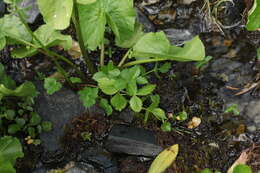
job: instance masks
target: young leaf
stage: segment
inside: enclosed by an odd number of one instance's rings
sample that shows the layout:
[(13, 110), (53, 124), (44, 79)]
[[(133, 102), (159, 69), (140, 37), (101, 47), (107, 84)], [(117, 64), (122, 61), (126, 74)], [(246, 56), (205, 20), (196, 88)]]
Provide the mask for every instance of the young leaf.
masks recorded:
[(111, 103), (114, 108), (119, 111), (123, 110), (126, 106), (127, 105), (127, 101), (121, 94), (117, 93), (116, 95), (111, 98)]
[(172, 130), (171, 123), (167, 121), (165, 121), (161, 126), (161, 130), (165, 132), (170, 132)]
[(136, 81), (137, 81), (138, 84), (143, 85), (148, 83), (148, 81), (145, 77), (139, 76)]
[(44, 87), (49, 95), (51, 95), (58, 91), (62, 88), (62, 84), (55, 79), (56, 78), (45, 78), (44, 83)]
[(152, 93), (154, 90), (156, 86), (156, 85), (149, 84), (145, 86), (138, 90), (137, 95), (144, 96)]
[(162, 73), (166, 73), (170, 70), (171, 66), (171, 63), (167, 62), (168, 63), (164, 63), (158, 70)]
[(260, 9), (260, 0), (254, 0), (254, 2), (253, 6), (250, 10), (248, 16), (248, 21), (246, 26), (247, 30), (251, 31), (258, 30), (256, 29), (260, 28), (260, 11), (259, 13)]
[(99, 87), (105, 94), (112, 95), (118, 92), (120, 89), (116, 87), (116, 85), (117, 81), (113, 79), (106, 78), (102, 78), (98, 80), (98, 85)]
[(202, 42), (197, 35), (196, 37), (195, 37), (191, 40), (186, 42), (184, 46), (185, 47), (179, 47), (171, 45), (165, 34), (161, 30), (161, 32), (145, 34), (136, 44), (133, 48), (133, 52), (132, 56), (138, 58), (157, 58), (165, 60), (186, 61), (202, 61), (205, 56), (205, 50), (204, 46)]
[(96, 103), (96, 99), (98, 96), (98, 88), (94, 88), (86, 87), (78, 92), (80, 96), (80, 100), (83, 102), (84, 106), (88, 108), (89, 107), (95, 104)]
[(148, 173), (163, 173), (172, 163), (176, 159), (179, 149), (178, 143), (162, 151), (155, 159), (152, 163), (148, 171)]
[(111, 115), (113, 111), (112, 107), (110, 105), (107, 100), (102, 98), (100, 101), (100, 105), (105, 111), (107, 115)]
[(82, 81), (80, 78), (76, 77), (70, 77), (70, 81), (73, 83), (81, 83)]
[[(14, 137), (6, 136), (1, 138), (0, 139), (0, 157), (1, 157), (6, 161), (10, 161), (12, 165), (14, 164), (16, 159), (18, 158), (22, 158), (24, 155), (22, 151), (22, 147), (18, 139)], [(0, 165), (2, 165), (1, 162)]]
[(29, 124), (32, 126), (36, 126), (36, 125), (40, 124), (41, 120), (41, 118), (37, 113), (33, 112), (31, 112), (30, 116), (31, 116)]
[(133, 96), (132, 98), (131, 96), (130, 102), (130, 106), (132, 110), (136, 112), (140, 112), (142, 108), (143, 104), (142, 105), (142, 100), (138, 97), (137, 96)]
[(39, 8), (44, 19), (44, 21), (55, 29), (60, 30), (66, 29), (70, 24), (70, 19), (72, 14), (73, 6), (73, 0), (37, 0)]
[(154, 110), (153, 108), (151, 112), (157, 119), (162, 121), (167, 119), (167, 116), (166, 118), (165, 114), (164, 110), (163, 110), (159, 108), (155, 108)]
[(81, 26), (83, 37), (85, 44), (89, 49), (94, 50), (101, 44), (104, 38), (105, 27), (107, 23), (110, 26), (116, 37), (116, 39), (123, 40), (128, 36), (128, 34), (134, 31), (135, 21), (135, 11), (133, 7), (133, 0), (96, 0), (96, 2), (91, 4), (83, 5), (78, 5), (79, 9), (79, 14)]
[(47, 121), (43, 121), (41, 124), (42, 129), (44, 132), (48, 132), (52, 130), (52, 123)]

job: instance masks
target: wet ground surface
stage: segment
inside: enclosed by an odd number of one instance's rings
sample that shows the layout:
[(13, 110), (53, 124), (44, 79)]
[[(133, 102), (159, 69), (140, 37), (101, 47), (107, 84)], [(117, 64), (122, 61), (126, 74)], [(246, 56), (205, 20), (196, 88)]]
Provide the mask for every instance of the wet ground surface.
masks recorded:
[[(186, 173), (197, 172), (204, 168), (211, 168), (224, 172), (228, 169), (244, 150), (255, 145), (260, 145), (260, 62), (256, 60), (256, 50), (260, 45), (260, 32), (248, 32), (243, 29), (245, 22), (244, 13), (248, 4), (241, 0), (234, 1), (234, 6), (228, 2), (222, 4), (224, 8), (212, 5), (208, 9), (206, 1), (182, 1), (138, 0), (136, 4), (140, 20), (147, 32), (164, 30), (172, 43), (178, 45), (198, 34), (206, 46), (206, 54), (214, 58), (201, 68), (196, 68), (195, 63), (182, 63), (172, 62), (171, 69), (167, 74), (162, 74), (160, 79), (153, 76), (150, 80), (158, 85), (156, 91), (162, 99), (160, 105), (170, 116), (186, 110), (189, 118), (185, 121), (178, 121), (170, 120), (174, 131), (168, 133), (160, 131), (160, 124), (151, 118), (148, 124), (144, 125), (141, 117), (127, 110), (107, 118), (97, 106), (87, 111), (82, 108), (74, 92), (66, 88), (52, 96), (48, 96), (42, 91), (36, 102), (37, 109), (49, 120), (56, 124), (52, 133), (41, 135), (42, 145), (38, 146), (26, 145), (25, 149), (25, 158), (18, 162), (18, 173), (45, 173), (53, 169), (59, 169), (63, 171), (81, 173), (114, 173), (118, 172), (127, 173), (146, 173), (155, 155), (162, 149), (179, 143), (180, 151), (176, 161), (166, 172), (171, 173)], [(36, 71), (49, 75), (54, 71), (50, 62), (42, 55), (28, 59), (16, 60), (11, 60), (8, 49), (0, 51), (1, 63), (6, 65), (7, 71), (18, 83), (28, 79), (35, 79)], [(252, 154), (249, 163), (255, 170), (259, 170), (259, 148), (252, 149)], [(199, 117), (203, 121), (196, 129), (189, 129), (187, 124), (194, 117)], [(231, 104), (237, 104), (240, 114), (224, 113)], [(82, 134), (91, 134), (91, 141), (83, 140)], [(212, 11), (219, 8), (218, 16)], [(134, 137), (138, 131), (139, 138)]]

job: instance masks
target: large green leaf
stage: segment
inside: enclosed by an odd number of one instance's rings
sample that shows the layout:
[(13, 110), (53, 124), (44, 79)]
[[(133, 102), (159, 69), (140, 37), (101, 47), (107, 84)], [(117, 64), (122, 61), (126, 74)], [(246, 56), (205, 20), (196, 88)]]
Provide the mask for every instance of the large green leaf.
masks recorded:
[(186, 61), (202, 61), (205, 56), (205, 50), (204, 46), (202, 42), (199, 38), (198, 36), (195, 37), (191, 40), (186, 42), (184, 46), (185, 47), (179, 47), (171, 45), (164, 32), (159, 32), (155, 33), (149, 33), (144, 35), (136, 44), (133, 48), (133, 52), (132, 56), (138, 58), (158, 58), (167, 60)]
[(254, 0), (254, 2), (253, 6), (249, 12), (248, 21), (246, 26), (247, 30), (252, 31), (256, 30), (256, 29), (260, 28), (260, 0)]
[(73, 6), (73, 0), (37, 0), (38, 4), (40, 10), (42, 15), (43, 15), (44, 21), (55, 29), (60, 30), (66, 29), (70, 24), (70, 19), (72, 14)]
[(19, 158), (23, 157), (24, 155), (22, 151), (22, 147), (18, 139), (13, 137), (7, 136), (5, 137), (0, 138), (0, 162), (4, 161), (2, 160), (3, 158), (5, 162), (6, 161), (10, 161), (13, 165), (14, 164), (16, 159)]
[(33, 97), (37, 96), (37, 91), (33, 83), (31, 82), (24, 82), (24, 83), (20, 85), (20, 86), (13, 90), (11, 89), (6, 88), (5, 85), (1, 84), (0, 85), (0, 94), (2, 97), (5, 96), (9, 96), (26, 97)]
[(15, 39), (25, 40), (26, 41), (31, 42), (32, 38), (29, 32), (28, 32), (23, 24), (17, 16), (13, 15), (6, 15), (2, 18), (0, 18), (0, 39), (4, 37), (2, 36), (9, 37)]
[[(58, 45), (62, 47), (66, 50), (68, 50), (72, 45), (72, 40), (71, 36), (61, 34), (61, 33), (50, 26), (48, 25), (42, 25), (34, 32), (35, 36), (40, 40), (42, 44), (48, 48), (49, 47), (55, 46)], [(38, 52), (36, 48), (35, 48), (21, 47), (23, 48), (14, 49), (16, 50), (12, 51), (12, 56), (15, 58), (22, 58), (34, 55), (35, 54)], [(39, 48), (41, 48), (41, 46), (37, 41), (33, 39), (32, 43), (38, 47)]]
[(133, 7), (133, 0), (96, 0), (96, 2), (91, 4), (83, 5), (79, 5), (79, 13), (82, 33), (85, 44), (89, 49), (94, 50), (103, 42), (106, 23), (110, 26), (116, 37), (117, 42), (123, 44), (123, 40), (129, 40), (129, 34), (133, 33), (135, 28), (135, 15), (136, 17), (135, 11)]

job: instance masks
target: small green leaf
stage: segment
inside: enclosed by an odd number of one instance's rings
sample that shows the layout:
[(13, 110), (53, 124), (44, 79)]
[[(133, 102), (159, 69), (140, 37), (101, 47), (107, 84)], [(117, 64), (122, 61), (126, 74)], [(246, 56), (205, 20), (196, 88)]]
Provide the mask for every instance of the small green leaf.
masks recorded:
[(5, 112), (6, 116), (5, 115), (6, 119), (10, 120), (14, 120), (16, 114), (14, 110), (9, 110), (11, 109), (8, 110)]
[(225, 113), (233, 113), (235, 115), (239, 115), (240, 113), (239, 109), (237, 104), (233, 104), (229, 106), (224, 112)]
[(143, 104), (141, 99), (139, 97), (135, 96), (133, 96), (132, 98), (131, 96), (130, 102), (130, 106), (132, 110), (136, 112), (140, 112), (142, 108)]
[(10, 134), (14, 134), (21, 130), (21, 129), (20, 125), (16, 124), (12, 124), (8, 126), (8, 133)]
[(102, 98), (100, 101), (100, 105), (105, 111), (107, 115), (111, 115), (113, 111), (112, 107), (110, 105), (106, 99)]
[(44, 21), (55, 29), (60, 30), (66, 29), (70, 24), (70, 19), (72, 14), (73, 4), (73, 0), (37, 0), (40, 11), (44, 19)]
[(121, 89), (118, 85), (119, 84), (117, 80), (113, 79), (106, 78), (102, 78), (98, 80), (98, 85), (101, 90), (106, 94), (108, 95), (112, 95), (116, 93)]
[(41, 117), (35, 112), (31, 112), (30, 115), (30, 119), (29, 123), (31, 126), (35, 126), (39, 124), (40, 124), (41, 120)]
[(165, 121), (161, 126), (161, 130), (165, 132), (170, 132), (172, 130), (171, 123), (167, 121)]
[(48, 121), (43, 121), (41, 124), (42, 129), (44, 132), (48, 132), (52, 130), (52, 123)]
[(127, 90), (128, 94), (128, 95), (132, 96), (137, 94), (137, 87), (136, 80), (132, 79), (134, 80), (132, 80), (128, 82), (126, 90)]
[(29, 136), (31, 136), (33, 138), (37, 137), (36, 136), (35, 128), (31, 127), (30, 126), (27, 130)]
[(139, 76), (136, 81), (137, 81), (138, 84), (143, 85), (148, 83), (148, 81), (145, 77)]
[(83, 132), (82, 131), (81, 136), (84, 141), (91, 141), (92, 133), (88, 132)]
[(252, 169), (248, 166), (243, 164), (240, 164), (238, 165), (234, 168), (233, 173), (252, 173)]
[(62, 84), (61, 83), (56, 80), (58, 79), (52, 78), (45, 78), (44, 83), (44, 87), (49, 95), (51, 95), (58, 91), (62, 88)]
[(114, 77), (116, 77), (120, 75), (120, 70), (118, 69), (114, 69), (110, 71), (109, 70), (108, 74)]
[(165, 63), (158, 69), (161, 73), (166, 73), (170, 70), (171, 66), (171, 63), (169, 62)]
[(137, 95), (145, 96), (146, 95), (151, 94), (154, 90), (156, 86), (157, 85), (148, 84), (150, 85), (147, 85), (138, 90)]
[(122, 95), (118, 93), (112, 97), (111, 100), (111, 104), (115, 109), (119, 111), (123, 110), (126, 106), (127, 105), (127, 101), (123, 95), (122, 97)]
[(81, 83), (82, 81), (80, 78), (76, 77), (70, 77), (70, 81), (73, 83)]
[(80, 96), (80, 100), (82, 101), (84, 106), (88, 108), (89, 107), (90, 107), (96, 103), (96, 99), (98, 96), (98, 88), (94, 88), (86, 87), (85, 88), (78, 92)]
[(199, 173), (211, 173), (213, 172), (209, 169), (207, 168), (203, 170)]
[(260, 11), (259, 13), (260, 9), (260, 0), (254, 0), (254, 3), (252, 7), (249, 12), (248, 17), (248, 21), (246, 26), (247, 30), (251, 31), (258, 30), (256, 29), (260, 28)]
[(188, 115), (186, 111), (181, 111), (183, 112), (178, 113), (176, 117), (177, 120), (182, 121), (186, 120), (188, 117)]
[(20, 127), (23, 127), (25, 125), (26, 121), (22, 118), (16, 118), (15, 121)]
[(165, 114), (164, 110), (163, 110), (159, 108), (155, 108), (154, 110), (153, 108), (151, 112), (157, 119), (162, 121), (167, 119), (167, 116), (166, 118)]

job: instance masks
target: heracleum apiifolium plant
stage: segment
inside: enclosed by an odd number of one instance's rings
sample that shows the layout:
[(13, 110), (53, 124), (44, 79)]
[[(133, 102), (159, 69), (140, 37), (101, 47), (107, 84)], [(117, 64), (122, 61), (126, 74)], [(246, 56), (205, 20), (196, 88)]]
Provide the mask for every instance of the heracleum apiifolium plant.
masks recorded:
[[(13, 80), (5, 73), (4, 67), (0, 62), (0, 135), (14, 135), (20, 132), (23, 132), (29, 136), (33, 139), (37, 138), (37, 135), (44, 131), (51, 131), (51, 123), (46, 121), (42, 121), (40, 116), (35, 112), (33, 111), (34, 97), (38, 95), (34, 84), (30, 82), (26, 82), (17, 87), (15, 81)], [(34, 144), (37, 144), (41, 141), (37, 140), (32, 140)]]
[[(61, 31), (66, 29), (70, 26), (71, 20), (74, 25), (81, 53), (91, 77), (96, 83), (96, 85), (90, 85), (83, 88), (78, 92), (83, 103), (87, 108), (98, 102), (108, 115), (112, 114), (113, 110), (121, 111), (129, 106), (135, 112), (143, 112), (145, 122), (150, 115), (154, 115), (157, 119), (162, 121), (166, 130), (170, 128), (164, 111), (159, 107), (160, 97), (152, 92), (157, 88), (154, 84), (150, 84), (148, 79), (144, 72), (142, 64), (147, 63), (155, 63), (167, 61), (164, 66), (153, 70), (155, 73), (167, 71), (171, 66), (168, 61), (200, 61), (204, 59), (205, 55), (204, 45), (198, 36), (187, 42), (181, 47), (171, 45), (164, 32), (144, 33), (141, 25), (136, 21), (136, 12), (133, 4), (133, 0), (36, 0), (45, 23), (32, 32), (26, 21), (25, 9), (20, 9), (18, 4), (21, 0), (4, 0), (9, 3), (10, 14), (6, 14), (3, 18), (0, 18), (0, 50), (7, 45), (16, 45), (17, 48), (13, 49), (11, 53), (13, 58), (25, 58), (40, 53), (44, 54), (52, 60), (59, 73), (62, 74), (68, 84), (72, 86), (76, 83), (84, 83), (87, 76), (80, 71), (78, 66), (69, 59), (50, 50), (49, 48), (55, 46), (60, 46), (66, 51), (72, 47), (72, 39), (70, 35), (61, 34)], [(115, 45), (121, 48), (125, 48), (125, 53), (119, 62), (114, 62), (112, 57), (110, 62), (106, 64), (106, 54), (107, 50), (105, 34), (109, 27), (115, 37)], [(60, 82), (54, 78), (46, 78), (44, 86), (48, 93), (52, 94), (59, 90), (62, 86)], [(90, 58), (89, 52), (100, 50), (100, 62), (97, 70)], [(74, 69), (77, 75), (72, 76), (61, 66), (61, 61), (67, 64)]]

